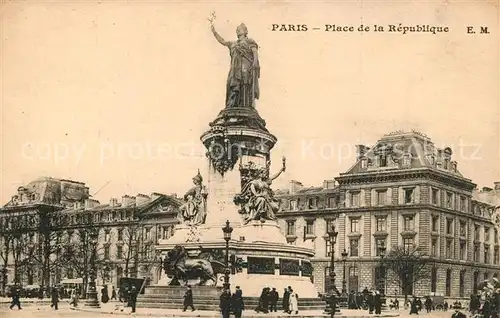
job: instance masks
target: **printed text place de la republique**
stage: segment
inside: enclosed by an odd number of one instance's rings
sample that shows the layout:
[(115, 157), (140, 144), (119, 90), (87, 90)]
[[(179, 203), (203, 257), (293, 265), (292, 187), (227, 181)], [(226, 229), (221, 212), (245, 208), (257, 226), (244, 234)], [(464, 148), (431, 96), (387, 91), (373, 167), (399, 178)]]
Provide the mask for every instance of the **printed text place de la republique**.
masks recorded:
[(320, 26), (312, 26), (305, 24), (271, 24), (271, 31), (284, 32), (297, 32), (318, 31), (351, 33), (358, 32), (385, 32), (406, 34), (409, 33), (429, 33), (433, 34), (449, 32), (449, 26), (436, 26), (427, 24), (405, 25), (401, 23), (396, 24), (378, 25), (379, 24), (367, 25), (363, 24), (357, 25), (349, 25), (327, 24)]

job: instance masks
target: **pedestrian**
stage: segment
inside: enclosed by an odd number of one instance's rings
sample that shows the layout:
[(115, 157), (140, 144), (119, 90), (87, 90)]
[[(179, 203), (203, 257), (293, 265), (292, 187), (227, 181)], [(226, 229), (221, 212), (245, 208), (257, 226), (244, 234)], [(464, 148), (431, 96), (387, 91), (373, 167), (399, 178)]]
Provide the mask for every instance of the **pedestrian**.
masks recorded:
[(193, 295), (192, 290), (190, 285), (187, 285), (187, 288), (185, 293), (184, 296), (183, 307), (184, 305), (183, 311), (187, 311), (185, 310), (189, 307), (191, 307), (192, 311), (196, 311), (195, 310), (193, 302)]
[(131, 289), (130, 290), (128, 299), (131, 307), (132, 307), (131, 313), (135, 313), (136, 311), (136, 305), (138, 293), (137, 289), (135, 285), (132, 285)]
[(117, 298), (117, 294), (114, 286), (112, 286), (112, 291), (111, 300), (116, 300)]
[(297, 314), (298, 314), (298, 295), (296, 292), (295, 293), (291, 287), (290, 289), (290, 300), (289, 298), (290, 310), (289, 308), (290, 313), (296, 312), (294, 313)]
[(232, 295), (231, 300), (231, 307), (233, 312), (235, 316), (235, 318), (241, 318), (242, 316), (242, 311), (244, 311), (244, 301), (242, 295), (242, 291), (239, 286), (236, 286), (236, 289), (234, 294)]
[(58, 310), (59, 295), (56, 287), (54, 285), (51, 290), (51, 307), (55, 309), (56, 310)]
[(70, 305), (74, 305), (72, 306), (76, 307), (78, 306), (78, 291), (77, 289), (73, 289), (71, 293), (71, 300)]
[(425, 301), (424, 303), (426, 310), (427, 313), (430, 313), (432, 310), (432, 299), (428, 296), (427, 296)]
[(231, 294), (229, 290), (228, 289), (224, 289), (220, 296), (220, 303), (219, 305), (222, 316), (222, 318), (230, 318), (231, 308)]
[(12, 301), (10, 307), (11, 311), (15, 305), (16, 306), (17, 306), (19, 311), (20, 310), (21, 310), (20, 296), (20, 292), (19, 291), (18, 286), (14, 286), (14, 287), (11, 292), (12, 294)]
[(107, 303), (109, 300), (109, 298), (107, 286), (103, 286), (103, 288), (101, 290), (101, 302), (103, 303)]
[(279, 295), (275, 288), (272, 288), (272, 289), (269, 294), (270, 306), (270, 312), (277, 312), (277, 304), (279, 299)]
[(282, 302), (283, 312), (288, 313), (290, 313), (289, 306), (290, 286), (288, 286), (288, 287), (284, 289), (283, 300)]
[(379, 291), (376, 291), (375, 294), (374, 299), (374, 303), (375, 313), (376, 315), (380, 315), (381, 313), (381, 308), (382, 304), (381, 300), (381, 296)]
[(416, 300), (415, 296), (411, 302), (410, 313), (409, 312), (410, 316), (412, 314), (417, 314), (418, 316), (418, 307), (417, 298)]
[(367, 301), (369, 310), (369, 314), (373, 314), (374, 310), (374, 305), (375, 297), (374, 299), (375, 293), (373, 290), (370, 291), (367, 297)]

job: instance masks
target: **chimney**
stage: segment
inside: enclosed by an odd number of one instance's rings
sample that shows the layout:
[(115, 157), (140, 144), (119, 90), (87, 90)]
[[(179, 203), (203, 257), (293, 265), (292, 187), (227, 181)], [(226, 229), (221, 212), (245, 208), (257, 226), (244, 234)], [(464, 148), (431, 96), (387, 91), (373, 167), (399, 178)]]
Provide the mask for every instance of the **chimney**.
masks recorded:
[(142, 205), (149, 202), (152, 199), (148, 196), (143, 194), (137, 194), (135, 202), (136, 206)]
[(122, 207), (127, 207), (131, 206), (135, 204), (135, 197), (127, 195), (123, 195), (125, 196), (122, 196)]
[(91, 209), (97, 206), (98, 204), (99, 206), (99, 201), (92, 199), (85, 199), (84, 206), (85, 209)]
[(335, 186), (335, 180), (324, 180), (323, 184), (323, 188), (326, 189), (333, 189)]
[(116, 207), (118, 206), (118, 202), (116, 198), (111, 198), (109, 204), (110, 207)]
[(370, 148), (364, 145), (356, 145), (357, 153), (357, 160), (358, 160), (364, 156)]
[(495, 183), (494, 181), (494, 189), (496, 190), (500, 190), (500, 181), (496, 181)]
[(492, 191), (492, 188), (488, 187), (483, 187), (481, 191), (482, 192), (488, 192)]
[(164, 195), (160, 193), (155, 192), (150, 195), (152, 196), (150, 196), (152, 201), (153, 201), (163, 196), (164, 196)]
[(294, 194), (303, 188), (303, 184), (300, 182), (295, 180), (291, 180), (290, 183), (290, 194)]

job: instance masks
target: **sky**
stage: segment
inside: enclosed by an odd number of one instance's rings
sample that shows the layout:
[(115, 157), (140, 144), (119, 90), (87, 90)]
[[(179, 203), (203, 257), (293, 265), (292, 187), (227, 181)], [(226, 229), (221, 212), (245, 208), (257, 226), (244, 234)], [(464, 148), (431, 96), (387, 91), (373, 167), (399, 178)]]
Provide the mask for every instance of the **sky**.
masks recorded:
[[(268, 1), (264, 2), (82, 1), (7, 1), (1, 7), (1, 96), (0, 203), (6, 203), (19, 187), (40, 176), (69, 179), (85, 182), (96, 199), (105, 202), (111, 197), (155, 192), (183, 194), (191, 185), (191, 179), (199, 170), (206, 176), (208, 164), (199, 138), (224, 105), (225, 83), (229, 65), (229, 52), (214, 39), (207, 19), (214, 10), (216, 14), (215, 27), (223, 38), (234, 41), (236, 27), (243, 22), (249, 28), (249, 36), (259, 44), (261, 97), (256, 107), (279, 142), (272, 152), (273, 170), (279, 170), (282, 155), (287, 157), (287, 170), (274, 184), (275, 189), (286, 187), (290, 180), (299, 180), (305, 185), (319, 185), (345, 171), (355, 162), (355, 144), (373, 145), (383, 134), (398, 130), (418, 130), (428, 135), (438, 147), (451, 146), (461, 172), (481, 187), (500, 181), (499, 10), (497, 1), (432, 1), (418, 2), (364, 1), (300, 2)], [(400, 25), (430, 25), (450, 28), (445, 34), (388, 32), (389, 24)], [(372, 28), (369, 32), (349, 32), (325, 31), (326, 24), (358, 28), (360, 24)], [(273, 24), (307, 24), (309, 31), (273, 31)], [(384, 27), (384, 32), (372, 32), (374, 23)], [(489, 34), (479, 34), (480, 26), (488, 27)], [(476, 34), (467, 34), (467, 26), (474, 26)]]

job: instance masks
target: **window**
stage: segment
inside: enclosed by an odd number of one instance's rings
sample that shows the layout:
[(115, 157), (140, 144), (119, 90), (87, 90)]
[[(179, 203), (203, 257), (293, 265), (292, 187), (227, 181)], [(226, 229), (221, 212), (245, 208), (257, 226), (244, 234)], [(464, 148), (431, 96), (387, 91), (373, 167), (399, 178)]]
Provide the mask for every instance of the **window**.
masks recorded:
[(435, 267), (433, 267), (431, 271), (431, 292), (436, 292), (437, 286), (437, 268)]
[(308, 201), (308, 209), (312, 209), (316, 207), (316, 199), (314, 198), (309, 198)]
[(123, 255), (123, 247), (120, 245), (118, 245), (117, 248), (117, 256), (116, 254), (117, 258), (118, 259), (122, 259)]
[(437, 240), (435, 237), (433, 240), (432, 238), (431, 245), (431, 256), (433, 257), (437, 257), (438, 255), (438, 247)]
[(360, 192), (355, 192), (351, 193), (351, 200), (350, 205), (353, 207), (359, 207), (360, 205)]
[(497, 245), (494, 249), (494, 263), (495, 265), (499, 265), (500, 263), (500, 259), (499, 248)]
[(446, 221), (446, 234), (451, 235), (453, 234), (453, 219), (449, 218), (447, 218)]
[(451, 294), (451, 269), (448, 269), (446, 272), (446, 281), (445, 286), (446, 284), (445, 292), (445, 296), (450, 296)]
[(384, 217), (377, 217), (376, 220), (376, 231), (379, 232), (385, 232), (386, 230), (387, 219)]
[(314, 220), (308, 220), (306, 221), (305, 234), (308, 235), (314, 235)]
[(350, 256), (359, 256), (359, 240), (357, 239), (351, 239), (350, 242)]
[(435, 232), (439, 232), (439, 217), (437, 216), (433, 216), (432, 219), (432, 231)]
[(404, 216), (404, 230), (407, 231), (413, 231), (414, 229), (414, 216)]
[(432, 204), (437, 205), (439, 204), (439, 191), (438, 189), (432, 188)]
[(466, 235), (466, 222), (462, 221), (460, 223), (460, 236), (465, 237)]
[(334, 225), (334, 220), (326, 220), (326, 226), (325, 233), (326, 235), (329, 233), (327, 232), (331, 230), (333, 225)]
[(480, 239), (480, 227), (477, 225), (475, 225), (474, 228), (474, 239), (475, 241), (479, 241)]
[(466, 260), (466, 241), (462, 240), (460, 242), (460, 260)]
[(407, 204), (413, 203), (413, 195), (414, 189), (412, 188), (406, 188), (408, 189), (404, 189), (404, 203)]
[(334, 208), (338, 205), (336, 203), (336, 199), (335, 197), (331, 197), (329, 198), (328, 199), (328, 207), (330, 208)]
[(290, 210), (294, 211), (297, 210), (297, 201), (293, 200), (291, 200), (290, 203)]
[(495, 245), (498, 244), (499, 237), (498, 236), (498, 231), (495, 227), (494, 232), (494, 243)]
[(489, 245), (485, 245), (484, 248), (484, 263), (488, 264), (490, 261), (490, 250)]
[(110, 247), (109, 245), (105, 245), (104, 248), (104, 259), (109, 259), (110, 257)]
[(446, 197), (446, 207), (449, 209), (453, 209), (453, 193), (449, 192), (447, 192)]
[(382, 190), (384, 191), (379, 190), (381, 191), (377, 191), (377, 204), (380, 205), (386, 205), (387, 201), (387, 190)]
[(405, 166), (409, 166), (411, 163), (411, 158), (409, 154), (408, 154), (404, 156), (403, 159), (403, 165)]
[(359, 219), (352, 219), (350, 220), (351, 224), (351, 232), (354, 233), (360, 232), (359, 231)]
[(162, 235), (162, 239), (166, 239), (170, 238), (172, 234), (171, 233), (171, 229), (173, 229), (169, 226), (164, 226), (166, 227), (163, 227)]
[(463, 271), (460, 271), (459, 286), (459, 295), (460, 297), (464, 297), (465, 295), (465, 270), (461, 270)]
[(414, 243), (414, 239), (412, 238), (404, 238), (403, 241), (403, 246), (406, 251), (411, 251), (409, 250), (413, 249)]
[(145, 231), (145, 239), (147, 240), (151, 240), (151, 228), (146, 228)]
[(479, 254), (480, 252), (479, 245), (476, 244), (474, 247), (473, 260), (475, 262), (479, 262), (480, 254)]
[(488, 243), (490, 240), (490, 229), (489, 227), (485, 227), (484, 230), (484, 239), (485, 243)]
[(117, 234), (117, 240), (119, 241), (123, 241), (123, 229), (118, 229)]
[(287, 235), (295, 235), (296, 231), (295, 230), (295, 221), (291, 220), (293, 221), (287, 221)]
[(110, 242), (111, 237), (110, 239), (111, 234), (110, 236), (110, 231), (111, 230), (107, 229), (105, 231), (105, 242)]
[(380, 155), (379, 158), (380, 167), (386, 167), (387, 165), (387, 157), (384, 155)]
[(380, 251), (379, 247), (382, 246), (386, 247), (387, 249), (386, 239), (376, 239), (375, 243), (376, 255), (376, 256), (380, 256)]
[(460, 211), (461, 211), (465, 212), (466, 210), (466, 198), (462, 196), (460, 198)]
[(446, 258), (449, 259), (453, 259), (453, 239), (447, 239), (446, 244)]

